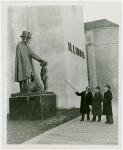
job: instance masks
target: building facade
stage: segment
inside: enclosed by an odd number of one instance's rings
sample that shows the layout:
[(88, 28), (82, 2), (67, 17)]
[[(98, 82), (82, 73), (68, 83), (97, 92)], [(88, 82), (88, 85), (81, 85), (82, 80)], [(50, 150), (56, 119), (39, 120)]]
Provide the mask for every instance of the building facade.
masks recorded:
[(116, 24), (109, 21), (105, 19), (101, 19), (103, 20), (92, 21), (94, 22), (88, 22), (84, 24), (85, 28), (86, 40), (86, 47), (88, 54), (88, 61), (89, 77), (89, 81), (90, 85), (94, 91), (94, 87), (98, 85), (99, 86), (101, 87), (101, 91), (104, 92), (104, 86), (107, 84), (109, 84), (113, 93), (114, 100), (118, 100), (118, 63), (119, 43), (119, 26)]
[[(33, 36), (31, 41), (30, 46), (34, 52), (40, 56), (40, 57), (48, 62), (48, 92), (54, 92), (57, 96), (57, 104), (58, 108), (65, 108), (80, 107), (80, 98), (75, 95), (75, 91), (64, 81), (66, 80), (78, 91), (84, 90), (88, 83), (87, 66), (85, 46), (84, 30), (83, 15), (83, 11), (81, 6), (40, 6), (16, 7), (12, 6), (8, 8), (8, 34), (7, 38), (8, 44), (8, 62), (7, 67), (8, 83), (7, 81), (8, 100), (12, 93), (16, 93), (19, 92), (19, 83), (14, 82), (15, 70), (15, 58), (16, 48), (17, 44), (21, 41), (20, 35), (22, 34), (22, 31), (27, 31), (31, 32)], [(39, 63), (35, 61), (35, 66), (36, 72), (40, 79), (40, 74), (41, 68)], [(8, 103), (8, 109), (9, 107), (9, 101)]]

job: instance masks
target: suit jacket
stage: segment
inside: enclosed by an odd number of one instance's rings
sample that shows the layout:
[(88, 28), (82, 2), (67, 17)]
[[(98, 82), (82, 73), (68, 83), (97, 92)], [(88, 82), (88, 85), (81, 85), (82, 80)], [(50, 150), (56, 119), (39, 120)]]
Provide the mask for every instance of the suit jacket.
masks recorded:
[(25, 80), (28, 78), (31, 78), (29, 77), (34, 76), (35, 72), (34, 66), (32, 58), (33, 58), (40, 62), (43, 60), (33, 52), (30, 47), (29, 47), (25, 44), (22, 42), (20, 42), (17, 46), (16, 51), (15, 66), (15, 82), (17, 82)]
[(92, 104), (92, 114), (95, 115), (101, 116), (103, 114), (102, 109), (102, 104), (101, 104), (103, 100), (102, 95), (99, 91), (98, 93), (95, 93), (94, 96)]
[(113, 98), (112, 93), (109, 89), (108, 91), (104, 93), (103, 107), (103, 115), (112, 115), (113, 114), (112, 111), (112, 100)]
[(92, 105), (93, 96), (91, 92), (88, 92), (86, 95), (86, 91), (84, 91), (80, 93), (78, 92), (76, 92), (76, 95), (81, 96), (81, 100), (80, 109), (80, 113), (85, 114), (89, 114), (90, 112), (89, 104), (90, 105)]

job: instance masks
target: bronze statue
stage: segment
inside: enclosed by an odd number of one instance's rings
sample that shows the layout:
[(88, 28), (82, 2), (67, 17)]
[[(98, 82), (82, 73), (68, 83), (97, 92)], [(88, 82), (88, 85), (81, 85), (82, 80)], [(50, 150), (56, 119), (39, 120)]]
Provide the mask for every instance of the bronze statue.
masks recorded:
[(16, 50), (15, 68), (15, 82), (19, 82), (20, 84), (20, 92), (30, 92), (39, 91), (43, 91), (42, 85), (41, 84), (36, 74), (34, 66), (33, 59), (34, 59), (38, 61), (42, 64), (47, 64), (46, 62), (33, 52), (29, 46), (30, 41), (32, 37), (32, 34), (30, 32), (24, 31), (20, 37), (22, 37), (22, 41), (19, 43), (18, 44)]

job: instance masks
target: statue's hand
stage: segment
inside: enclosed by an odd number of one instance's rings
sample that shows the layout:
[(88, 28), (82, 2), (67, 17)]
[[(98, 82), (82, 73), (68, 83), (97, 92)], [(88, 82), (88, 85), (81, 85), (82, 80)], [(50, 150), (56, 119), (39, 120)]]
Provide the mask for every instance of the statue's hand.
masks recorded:
[(41, 63), (41, 65), (46, 66), (47, 64), (47, 62), (43, 60)]

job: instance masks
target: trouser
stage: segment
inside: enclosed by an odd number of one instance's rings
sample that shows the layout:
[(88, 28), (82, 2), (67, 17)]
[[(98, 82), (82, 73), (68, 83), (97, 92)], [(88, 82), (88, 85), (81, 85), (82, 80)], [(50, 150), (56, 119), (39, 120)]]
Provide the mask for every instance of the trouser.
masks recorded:
[(113, 124), (113, 115), (106, 115), (106, 122), (109, 122), (107, 123)]
[(19, 82), (20, 84), (20, 92), (25, 92), (28, 85), (29, 85), (30, 79), (27, 79)]
[(47, 90), (47, 81), (46, 77), (44, 81), (43, 79), (44, 90)]
[[(81, 120), (84, 120), (85, 115), (86, 114), (82, 113), (82, 117)], [(88, 113), (87, 116), (87, 120), (90, 120), (90, 113)]]
[[(93, 115), (93, 119), (91, 120), (96, 121), (96, 115)], [(101, 121), (101, 116), (98, 116), (98, 121)]]

